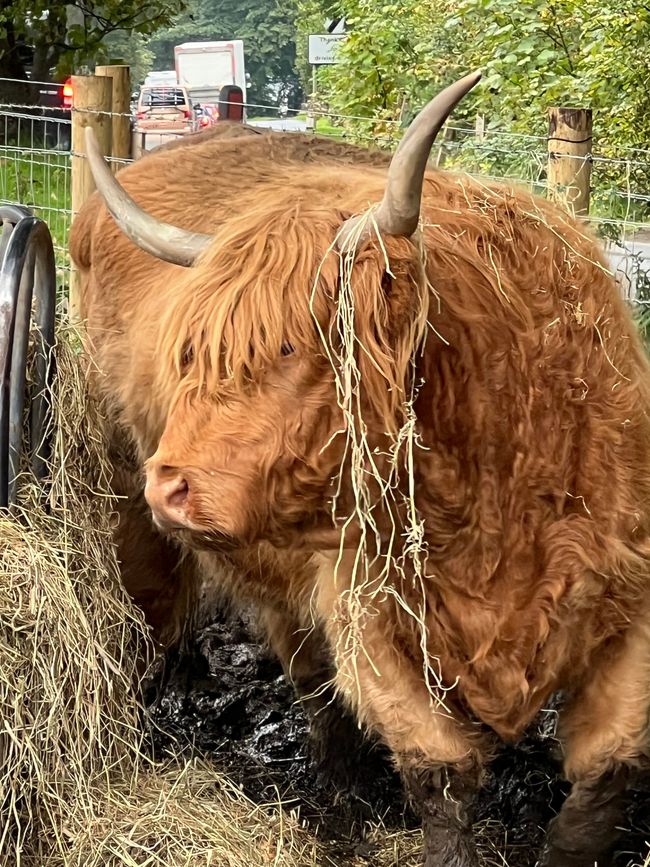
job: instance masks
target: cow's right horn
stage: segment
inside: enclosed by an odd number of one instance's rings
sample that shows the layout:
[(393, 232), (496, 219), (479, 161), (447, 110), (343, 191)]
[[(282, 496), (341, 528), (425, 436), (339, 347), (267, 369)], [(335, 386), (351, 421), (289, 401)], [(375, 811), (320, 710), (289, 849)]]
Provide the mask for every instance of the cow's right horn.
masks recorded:
[(87, 156), (96, 186), (109, 211), (124, 234), (140, 248), (153, 256), (173, 264), (189, 267), (213, 240), (213, 236), (182, 229), (157, 219), (140, 208), (114, 177), (100, 150), (93, 130), (87, 126), (85, 135)]
[[(416, 117), (402, 139), (390, 163), (384, 197), (374, 213), (374, 218), (380, 234), (410, 237), (418, 227), (425, 171), (431, 150), (438, 133), (454, 107), (480, 81), (481, 73), (477, 71), (448, 86), (425, 106)], [(368, 225), (359, 232), (360, 223), (366, 219), (364, 215), (351, 217), (343, 224), (337, 236), (337, 245), (340, 250), (346, 249), (352, 240), (357, 243), (370, 235), (372, 229)]]

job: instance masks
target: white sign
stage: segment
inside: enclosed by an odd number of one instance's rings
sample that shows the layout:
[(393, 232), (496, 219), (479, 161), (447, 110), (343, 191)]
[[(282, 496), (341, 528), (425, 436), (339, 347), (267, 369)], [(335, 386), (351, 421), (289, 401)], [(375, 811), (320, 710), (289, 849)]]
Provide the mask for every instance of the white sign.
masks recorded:
[(334, 64), (338, 62), (336, 55), (339, 43), (347, 37), (345, 33), (339, 34), (313, 35), (309, 35), (309, 55), (308, 59), (310, 64), (317, 65)]

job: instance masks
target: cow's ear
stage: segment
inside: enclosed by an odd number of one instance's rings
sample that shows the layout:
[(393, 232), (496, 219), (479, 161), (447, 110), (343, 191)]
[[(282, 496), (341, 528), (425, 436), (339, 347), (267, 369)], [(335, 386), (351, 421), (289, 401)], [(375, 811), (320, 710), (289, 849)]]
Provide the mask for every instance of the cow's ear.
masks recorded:
[(390, 268), (384, 268), (381, 280), (381, 290), (385, 298), (388, 311), (388, 330), (395, 334), (400, 332), (406, 321), (410, 319), (413, 313), (414, 294), (418, 279), (421, 279), (416, 266), (410, 260), (398, 260), (391, 262)]

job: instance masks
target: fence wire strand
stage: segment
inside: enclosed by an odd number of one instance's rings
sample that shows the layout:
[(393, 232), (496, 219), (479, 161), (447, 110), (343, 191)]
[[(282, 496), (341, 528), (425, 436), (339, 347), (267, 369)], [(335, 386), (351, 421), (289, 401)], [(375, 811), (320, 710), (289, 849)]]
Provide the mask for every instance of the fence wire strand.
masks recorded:
[[(72, 218), (71, 195), (71, 165), (73, 158), (84, 156), (71, 150), (72, 115), (79, 112), (132, 118), (132, 127), (137, 128), (134, 105), (128, 114), (65, 109), (62, 105), (39, 105), (17, 100), (0, 103), (0, 202), (26, 205), (47, 221), (53, 236), (61, 282), (66, 283), (69, 260), (67, 251), (68, 233)], [(483, 124), (473, 127), (461, 124), (448, 123), (432, 155), (437, 165), (465, 171), (490, 182), (521, 185), (543, 194), (547, 186), (547, 166), (552, 145), (545, 136), (529, 134)], [(649, 243), (650, 169), (650, 149), (628, 147), (616, 149), (601, 143), (599, 148), (583, 156), (561, 154), (563, 159), (589, 163), (593, 181), (592, 212), (586, 220), (605, 236), (625, 245), (623, 257), (637, 255), (634, 243), (630, 246), (630, 239), (641, 230)], [(247, 102), (244, 106), (251, 123), (292, 132), (324, 134), (363, 145), (394, 149), (406, 127), (401, 119), (335, 113), (318, 106), (310, 106), (311, 128), (307, 129), (305, 109), (281, 109), (276, 105)], [(175, 131), (159, 130), (146, 136), (145, 149), (179, 136)], [(11, 82), (22, 86), (50, 87), (39, 94), (52, 92), (52, 82)], [(638, 295), (638, 274), (626, 294)], [(108, 160), (125, 165), (128, 160), (108, 156)], [(143, 141), (134, 133), (134, 143)], [(12, 80), (0, 78), (6, 85)], [(262, 112), (272, 116), (259, 117)]]

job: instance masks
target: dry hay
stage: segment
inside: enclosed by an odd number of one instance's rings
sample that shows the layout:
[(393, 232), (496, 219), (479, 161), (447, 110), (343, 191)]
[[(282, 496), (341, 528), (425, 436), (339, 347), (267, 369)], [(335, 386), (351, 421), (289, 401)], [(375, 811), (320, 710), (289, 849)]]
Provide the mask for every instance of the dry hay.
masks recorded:
[[(427, 554), (423, 522), (415, 503), (415, 453), (421, 447), (414, 408), (419, 386), (416, 375), (417, 362), (431, 324), (428, 311), (436, 293), (426, 277), (426, 248), (419, 237), (419, 271), (414, 288), (412, 319), (404, 337), (394, 349), (380, 339), (373, 350), (358, 331), (355, 277), (355, 262), (360, 248), (370, 236), (380, 248), (386, 273), (393, 276), (390, 261), (375, 219), (374, 207), (358, 217), (351, 231), (344, 227), (327, 251), (327, 256), (341, 247), (335, 327), (324, 333), (314, 312), (314, 321), (334, 375), (338, 404), (343, 414), (343, 429), (334, 434), (345, 439), (338, 479), (339, 490), (349, 483), (354, 494), (352, 514), (339, 514), (338, 492), (332, 499), (332, 518), (343, 530), (355, 521), (361, 530), (349, 585), (339, 592), (339, 616), (343, 625), (335, 650), (339, 689), (346, 680), (345, 691), (361, 702), (358, 662), (363, 659), (379, 674), (364, 648), (364, 630), (390, 598), (413, 620), (419, 639), (422, 656), (422, 674), (434, 707), (445, 707), (445, 695), (456, 685), (443, 683), (439, 660), (427, 649), (426, 598), (424, 587)], [(384, 418), (388, 443), (387, 453), (380, 454), (371, 447), (361, 398), (364, 388), (360, 357), (369, 358), (372, 366), (383, 373), (385, 390), (391, 397), (394, 419)], [(398, 591), (401, 582), (417, 588), (418, 605), (413, 605)], [(383, 538), (374, 516), (382, 511), (390, 523), (389, 539)], [(311, 291), (312, 312), (320, 277), (320, 268)], [(345, 548), (342, 532), (335, 578)], [(381, 364), (381, 353), (395, 358), (392, 365)]]
[[(364, 848), (373, 867), (422, 867), (422, 832), (418, 830), (402, 830), (391, 833), (381, 826), (375, 825), (369, 828)], [(479, 862), (484, 867), (508, 867), (508, 859), (505, 852), (517, 859), (513, 863), (528, 863), (530, 859), (530, 849), (526, 846), (522, 856), (520, 861), (513, 847), (508, 845), (506, 829), (501, 825), (493, 822), (485, 821), (474, 826), (474, 830)], [(368, 865), (368, 859), (354, 861), (354, 867)]]
[(52, 482), (46, 494), (25, 475), (17, 509), (0, 523), (0, 867), (77, 867), (92, 865), (259, 865), (313, 865), (317, 846), (296, 819), (277, 809), (255, 807), (208, 763), (171, 761), (164, 766), (155, 765), (143, 755), (143, 712), (137, 700), (138, 673), (151, 650), (143, 620), (121, 587), (111, 535), (111, 499), (101, 417), (86, 397), (82, 368), (69, 335), (61, 335), (56, 354), (57, 373), (54, 384)]
[(157, 867), (196, 867), (200, 865), (219, 867), (271, 867), (308, 867), (322, 862), (317, 859), (317, 847), (308, 833), (301, 828), (295, 816), (286, 815), (278, 806), (256, 806), (209, 763), (196, 759), (182, 764), (172, 761), (167, 765), (155, 767), (140, 775), (132, 792), (123, 787), (99, 791), (95, 810), (74, 835), (65, 857), (48, 861), (48, 867), (116, 867), (120, 865), (151, 865)]

